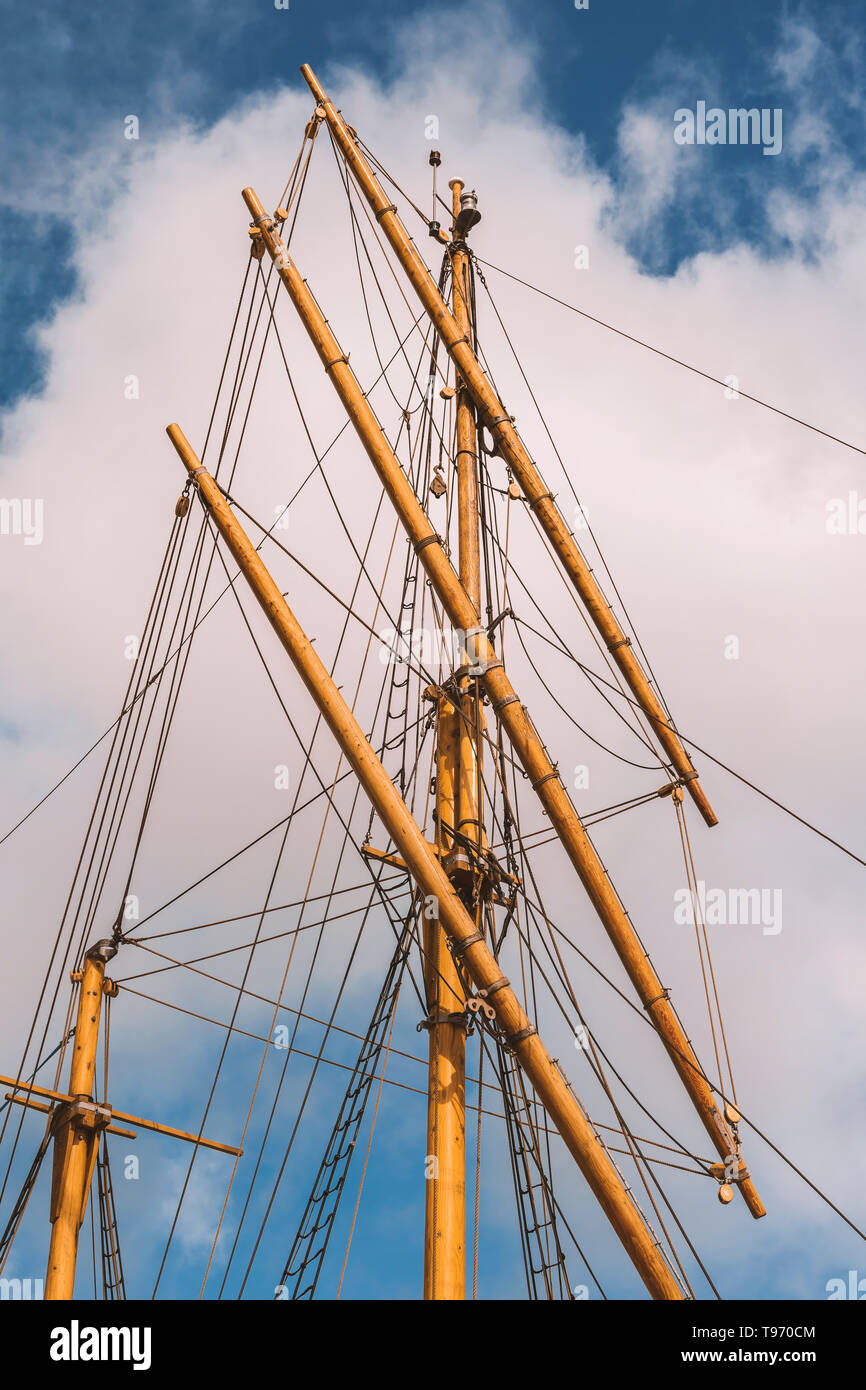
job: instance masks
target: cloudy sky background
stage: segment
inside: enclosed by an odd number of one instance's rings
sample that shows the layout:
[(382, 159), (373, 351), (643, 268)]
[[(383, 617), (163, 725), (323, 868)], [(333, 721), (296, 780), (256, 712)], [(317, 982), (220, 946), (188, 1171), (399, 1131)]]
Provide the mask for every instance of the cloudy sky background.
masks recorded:
[[(528, 21), (510, 5), (436, 12), (275, 10), (262, 6), (117, 7), (103, 25), (47, 7), (30, 28), (7, 6), (10, 134), (2, 192), (4, 340), (3, 497), (45, 499), (44, 543), (2, 536), (2, 825), (11, 827), (114, 719), (129, 675), (123, 641), (140, 630), (183, 475), (162, 429), (176, 419), (197, 447), (204, 436), (248, 251), (241, 187), (252, 183), (267, 207), (279, 196), (313, 106), (296, 70), (308, 60), (367, 143), (424, 208), (430, 200), (425, 118), (438, 115), (443, 182), (458, 174), (477, 188), (484, 217), (472, 239), (479, 255), (707, 371), (863, 447), (861, 344), (864, 302), (863, 51), (851, 10), (726, 7), (722, 24), (695, 5), (544, 7)], [(827, 502), (862, 491), (862, 455), (763, 410), (488, 272), (488, 283), (679, 724), (701, 746), (862, 854), (863, 536), (827, 534)], [(860, 1225), (863, 1074), (861, 868), (695, 754), (721, 823), (711, 834), (690, 817), (699, 875), (710, 885), (782, 890), (783, 930), (711, 929), (742, 1107)], [(272, 769), (287, 762), (294, 794), (303, 759), (229, 596), (198, 635), (134, 885), (147, 913), (288, 811)], [(666, 1186), (723, 1295), (820, 1299), (828, 1279), (863, 1267), (862, 1242), (746, 1128), (745, 1151), (769, 1217), (753, 1224), (739, 1201), (722, 1210), (709, 1183), (662, 1169)], [(100, 772), (100, 751), (0, 849), (6, 918), (1, 1071), (15, 1072)], [(386, 1086), (344, 1296), (417, 1297), (423, 1204), (423, 1099)], [(673, 896), (684, 876), (669, 802), (606, 823), (595, 841), (703, 1055), (708, 1055), (693, 935), (673, 921)], [(112, 1013), (113, 1104), (195, 1130), (222, 1038), (216, 1030), (126, 994)], [(364, 386), (379, 372), (358, 288), (344, 195), (324, 137), (315, 155), (292, 249)], [(233, 490), (255, 516), (272, 518), (313, 464), (277, 353), (267, 353)], [(644, 1024), (574, 959), (574, 985), (612, 1061), (666, 1126), (705, 1156), (701, 1129)], [(130, 1292), (150, 1294), (188, 1157), (168, 1141), (140, 1137), (141, 1179), (115, 1183)], [(560, 768), (588, 764), (591, 788), (574, 795), (588, 811), (660, 784), (658, 773), (622, 767), (583, 739), (536, 683), (512, 634), (508, 663)], [(346, 1074), (321, 1075), (246, 1294), (267, 1297), (275, 1284)], [(490, 1122), (482, 1206), (482, 1296), (522, 1296), (505, 1149)], [(783, 108), (784, 152), (675, 145), (673, 111), (696, 103)], [(229, 1169), (221, 1158), (200, 1159), (160, 1292), (197, 1295)], [(343, 596), (351, 592), (356, 568), (319, 478), (294, 505), (286, 541)], [(524, 516), (512, 516), (512, 557), (543, 609), (582, 659), (600, 664), (581, 619)], [(557, 1158), (558, 1194), (610, 1296), (638, 1296), (641, 1288), (577, 1175)], [(480, 336), (510, 410), (565, 510), (568, 488), (484, 296)], [(173, 926), (259, 907), (276, 852), (273, 838), (185, 902)], [(622, 986), (616, 959), (559, 852), (538, 854), (549, 913)], [(314, 441), (324, 449), (343, 421), (289, 304), (280, 305), (279, 327)], [(620, 724), (570, 665), (535, 643), (557, 696), (596, 737), (642, 762)], [(359, 535), (367, 535), (379, 501), (365, 457), (347, 431), (324, 467)], [(231, 1049), (206, 1132), (236, 1143), (261, 1049), (242, 1039)], [(364, 1029), (390, 954), (390, 928), (380, 919), (366, 929), (339, 1020)], [(332, 660), (342, 614), (282, 556), (267, 554), (301, 621)], [(230, 1016), (230, 990), (177, 971), (155, 979), (152, 993), (214, 1018)], [(326, 1018), (357, 927), (330, 925), (309, 1011)], [(274, 901), (300, 898), (320, 825), (319, 802), (301, 819)], [(545, 1032), (596, 1119), (610, 1118), (561, 1020), (545, 1006)], [(316, 723), (302, 689), (242, 594), (304, 744)], [(273, 1177), (310, 1071), (300, 1057), (288, 1067), (263, 1186)], [(47, 1239), (43, 1183), (7, 1273), (41, 1274)], [(273, 992), (286, 963), (285, 940), (257, 952), (251, 988)], [(355, 631), (340, 652), (337, 679), (353, 692), (365, 639)], [(420, 1056), (416, 1002), (406, 994), (394, 1042)], [(334, 823), (311, 891), (326, 891), (342, 838)], [(314, 933), (298, 944), (286, 1000), (296, 1004)], [(371, 572), (382, 573), (394, 523), (381, 511)], [(41, 1129), (28, 1116), (15, 1169), (21, 1182)], [(250, 939), (249, 923), (207, 935), (208, 949)], [(239, 1026), (267, 1032), (269, 1010), (247, 1000)], [(156, 963), (126, 950), (112, 972), (127, 977)], [(251, 1133), (260, 1136), (276, 1081), (268, 1072)], [(393, 1078), (424, 1086), (422, 1068), (395, 1057)], [(393, 401), (380, 387), (372, 398), (388, 428), (397, 425)], [(338, 754), (320, 733), (316, 764), (333, 774)], [(377, 623), (376, 596), (361, 584), (358, 611)], [(385, 269), (401, 333), (411, 317)], [(390, 326), (374, 311), (379, 345), (393, 351)], [(354, 1043), (335, 1039), (327, 1055), (351, 1061)], [(350, 848), (342, 882), (366, 877)], [(126, 115), (139, 115), (140, 140), (123, 139)], [(311, 1025), (297, 1044), (314, 1052), (322, 1033)], [(140, 400), (123, 397), (128, 374), (140, 379)], [(589, 247), (589, 269), (574, 268), (577, 245)], [(458, 52), (441, 37), (459, 29), (467, 39)]]

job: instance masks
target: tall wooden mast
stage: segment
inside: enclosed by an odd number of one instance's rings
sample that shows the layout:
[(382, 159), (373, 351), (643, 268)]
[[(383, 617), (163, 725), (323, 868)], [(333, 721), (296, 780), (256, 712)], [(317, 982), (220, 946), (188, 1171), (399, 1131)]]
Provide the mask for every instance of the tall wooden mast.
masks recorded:
[(499, 1028), (606, 1214), (650, 1293), (656, 1299), (681, 1300), (684, 1295), (656, 1242), (558, 1066), (551, 1057), (442, 866), (436, 854), (414, 819), (302, 628), (214, 480), (204, 468), (178, 425), (169, 425), (167, 433), (256, 598), (393, 841), (420, 891), (437, 905), (438, 917), (474, 986), (492, 1008)]
[[(458, 540), (458, 571), (461, 582), (476, 611), (481, 615), (481, 560), (479, 514), (479, 483), (475, 410), (471, 396), (462, 378), (458, 376), (456, 400), (456, 453)], [(457, 828), (461, 835), (469, 839), (479, 854), (483, 847), (481, 704), (476, 680), (464, 667), (472, 665), (472, 653), (463, 647), (458, 688), (463, 715), (460, 742), (460, 777), (458, 787)], [(470, 286), (470, 267), (465, 238), (478, 215), (472, 206), (462, 208), (463, 181), (456, 179), (450, 182), (453, 201), (453, 218), (451, 252), (453, 312), (467, 340), (474, 342), (473, 306)]]
[[(424, 926), (427, 989), (429, 1049), (424, 1269), (424, 1299), (459, 1300), (465, 1298), (465, 1097), (466, 999), (459, 971), (447, 948), (447, 935), (437, 918)], [(484, 929), (479, 866), (483, 844), (480, 723), (482, 716), (477, 679), (470, 675), (471, 656), (464, 643), (457, 654), (458, 675), (453, 699), (437, 694), (437, 765), (436, 774), (437, 848), (447, 872), (479, 931)], [(481, 578), (476, 427), (473, 403), (463, 383), (458, 379), (455, 420), (455, 450), (459, 568), (460, 578), (477, 611), (481, 610)], [(453, 215), (451, 253), (453, 310), (469, 340), (473, 339), (473, 321), (465, 240), (467, 217), (461, 215), (462, 180), (452, 180)]]
[(479, 611), (467, 594), (359, 384), (344, 352), (280, 237), (274, 219), (267, 214), (253, 189), (245, 188), (242, 194), (252, 218), (254, 232), (261, 238), (301, 318), (321, 360), (455, 630), (476, 634), (471, 642), (482, 685), (494, 711), (587, 892), (714, 1145), (754, 1218), (766, 1214), (739, 1150), (739, 1144), (720, 1108), (669, 998), (669, 991), (663, 986), (553, 764), (529, 714), (516, 693), (480, 619)]
[[(449, 953), (447, 934), (437, 914), (428, 920), (425, 914), (423, 926), (425, 980), (429, 1042), (427, 1129), (425, 1172), (424, 1298), (428, 1300), (462, 1300), (465, 1296), (465, 1102), (466, 994), (454, 957)], [(450, 828), (456, 825), (460, 766), (461, 720), (459, 712), (447, 697), (437, 695), (436, 809), (437, 815), (437, 851), (453, 882), (453, 857), (459, 851)]]

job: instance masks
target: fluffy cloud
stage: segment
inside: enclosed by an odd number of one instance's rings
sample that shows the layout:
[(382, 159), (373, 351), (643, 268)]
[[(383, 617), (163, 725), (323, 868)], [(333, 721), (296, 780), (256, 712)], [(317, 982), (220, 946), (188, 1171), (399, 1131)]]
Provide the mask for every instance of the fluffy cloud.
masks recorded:
[[(10, 824), (113, 718), (128, 672), (123, 642), (139, 630), (183, 475), (162, 429), (176, 418), (196, 446), (203, 440), (248, 251), (241, 187), (252, 183), (267, 206), (279, 196), (312, 106), (298, 83), (248, 100), (210, 129), (166, 128), (126, 150), (97, 135), (76, 164), (69, 206), (83, 206), (75, 259), (80, 293), (39, 330), (50, 364), (45, 392), (18, 405), (5, 420), (4, 497), (43, 499), (46, 536), (39, 547), (3, 536), (4, 708), (9, 731), (0, 808)], [(484, 273), (679, 724), (696, 741), (855, 848), (862, 843), (863, 750), (857, 697), (865, 674), (859, 627), (866, 538), (827, 534), (826, 503), (862, 488), (862, 457), (698, 378), (488, 271)], [(553, 127), (538, 110), (536, 61), (493, 8), (474, 20), (486, 42), (464, 44), (458, 65), (433, 67), (439, 19), (403, 31), (403, 70), (387, 90), (348, 66), (323, 75), (351, 123), (422, 207), (430, 201), (425, 118), (438, 115), (443, 182), (459, 173), (477, 188), (484, 219), (472, 237), (478, 255), (837, 435), (858, 439), (865, 248), (862, 183), (812, 126), (801, 143), (830, 161), (818, 196), (774, 183), (763, 159), (751, 176), (777, 244), (756, 246), (728, 210), (722, 242), (664, 276), (648, 275), (631, 252), (677, 214), (686, 165), (700, 197), (714, 196), (713, 149), (680, 151), (652, 102), (623, 111), (617, 176), (594, 166), (578, 133)], [(776, 937), (749, 926), (711, 929), (743, 1108), (856, 1216), (860, 1187), (849, 1153), (859, 1127), (847, 1098), (862, 1082), (860, 869), (695, 755), (723, 824), (710, 835), (694, 829), (699, 874), (709, 884), (782, 888), (785, 926)], [(197, 638), (136, 885), (146, 904), (159, 902), (289, 809), (272, 784), (277, 762), (299, 775), (302, 760), (228, 596)], [(741, 1291), (743, 1259), (773, 1275), (748, 1277), (748, 1289), (812, 1298), (859, 1257), (852, 1239), (747, 1130), (748, 1159), (771, 1216), (754, 1228), (739, 1208), (720, 1214), (709, 1187), (673, 1174), (669, 1184), (727, 1292)], [(6, 981), (2, 1058), (10, 1071), (58, 918), (96, 774), (89, 764), (1, 850), (11, 947), (23, 960), (23, 975)], [(597, 834), (603, 857), (705, 1054), (695, 948), (673, 921), (673, 892), (684, 881), (668, 802), (607, 823)], [(324, 134), (320, 136), (292, 249), (364, 386), (378, 373), (356, 274), (343, 190)], [(232, 490), (254, 515), (271, 520), (312, 466), (309, 445), (271, 341)], [(578, 963), (576, 988), (618, 1067), (675, 1131), (704, 1152), (696, 1120), (638, 1023)], [(585, 742), (536, 683), (512, 634), (506, 652), (559, 767), (590, 765), (591, 790), (575, 794), (591, 810), (657, 784), (660, 775), (622, 767)], [(355, 562), (320, 478), (313, 479), (294, 508), (286, 542), (342, 595), (350, 595)], [(512, 517), (511, 560), (577, 654), (598, 669), (601, 659), (525, 516)], [(574, 504), (483, 292), (480, 334), (502, 391), (564, 511)], [(279, 306), (280, 332), (312, 437), (322, 450), (343, 423), (330, 388), (287, 301)], [(541, 857), (549, 913), (622, 984), (618, 964), (559, 855)], [(324, 465), (345, 517), (365, 537), (380, 501), (365, 456), (347, 431)], [(183, 1034), (172, 1018), (155, 1049), (164, 1069), (140, 1102), (187, 1101), (189, 1127), (217, 1051), (192, 1043), (182, 1083), (168, 1063)], [(642, 763), (648, 759), (570, 665), (551, 657), (557, 696), (595, 736)], [(301, 620), (329, 659), (335, 652), (341, 612), (284, 559), (266, 551)], [(194, 903), (219, 918), (260, 904), (272, 855), (271, 848)], [(370, 1008), (389, 950), (388, 928), (378, 928), (373, 959), (358, 961), (349, 1007), (356, 1024)], [(562, 1179), (616, 1286), (633, 1292), (618, 1251), (580, 1189)], [(253, 618), (304, 739), (315, 722), (302, 690), (259, 621)], [(315, 811), (279, 881), (282, 902), (301, 897), (317, 833)], [(544, 1022), (593, 1114), (605, 1109), (551, 1008)], [(804, 35), (778, 59), (787, 82), (802, 82), (814, 36)], [(348, 929), (329, 960), (317, 1005), (326, 1008), (351, 946)], [(414, 314), (381, 260), (376, 263), (402, 333)], [(381, 574), (394, 526), (383, 510), (374, 535), (370, 572)], [(353, 692), (364, 637), (353, 631), (337, 676)], [(286, 960), (279, 942), (255, 978), (272, 990)], [(371, 398), (392, 433), (400, 417), (381, 385)], [(380, 352), (395, 346), (368, 279)], [(384, 593), (395, 610), (404, 554), (401, 541)], [(361, 584), (357, 607), (383, 627), (370, 586)], [(154, 1019), (143, 1004), (130, 1011), (142, 1041)], [(511, 601), (534, 626), (544, 625), (515, 586)], [(330, 740), (319, 735), (323, 771), (338, 765)], [(574, 246), (589, 247), (589, 269), (575, 269)], [(213, 1016), (227, 1017), (229, 1005), (214, 986)], [(139, 379), (140, 399), (125, 399), (127, 377)], [(350, 854), (346, 882), (364, 878)], [(238, 1122), (227, 1098), (218, 1119)]]

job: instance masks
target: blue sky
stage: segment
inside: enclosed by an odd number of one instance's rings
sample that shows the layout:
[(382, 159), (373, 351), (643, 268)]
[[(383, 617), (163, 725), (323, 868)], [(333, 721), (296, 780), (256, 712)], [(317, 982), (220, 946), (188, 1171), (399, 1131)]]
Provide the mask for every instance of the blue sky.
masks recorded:
[[(281, 100), (307, 60), (351, 116), (362, 109), (386, 167), (391, 147), (427, 196), (426, 143), (387, 124), (412, 104), (391, 94), (411, 68), (415, 19), (438, 27), (443, 65), (461, 29), (462, 8), (296, 1), (279, 13), (269, 0), (22, 7), (2, 0), (0, 238), (0, 401), (12, 441), (9, 490), (44, 489), (53, 530), (44, 548), (14, 554), (10, 626), (3, 720), (17, 734), (1, 802), (10, 825), (113, 718), (120, 638), (138, 622), (178, 480), (160, 431), (168, 418), (197, 421), (210, 400), (246, 246), (238, 190), (265, 147), (272, 184), (297, 148), (310, 100)], [(862, 335), (864, 61), (861, 6), (590, 0), (590, 9), (503, 0), (480, 45), (476, 5), (464, 11), (477, 51), (465, 69), (494, 104), (502, 64), (502, 104), (488, 119), (469, 102), (466, 129), (442, 136), (455, 161), (475, 145), (485, 174), (487, 253), (535, 281), (721, 374), (734, 369), (760, 394), (860, 438), (858, 348)], [(849, 762), (862, 653), (847, 637), (859, 618), (856, 543), (825, 546), (824, 498), (860, 485), (860, 461), (764, 414), (742, 413), (659, 363), (517, 296), (506, 303), (577, 468), (614, 547), (616, 570), (653, 622), (662, 592), (682, 622), (655, 622), (651, 647), (705, 740), (798, 807), (824, 796), (815, 814), (849, 843), (862, 825), (857, 764)], [(721, 881), (740, 883), (758, 853), (785, 885), (792, 923), (776, 944), (751, 945), (737, 1001), (740, 1046), (768, 1128), (797, 1158), (801, 1091), (828, 1123), (814, 1121), (810, 1162), (845, 1207), (857, 1185), (848, 1157), (852, 1108), (822, 1082), (830, 1061), (839, 1087), (863, 1088), (860, 986), (855, 987), (862, 889), (848, 868), (757, 817), (753, 803), (731, 795), (710, 853)], [(223, 785), (199, 787), (188, 709), (165, 838), (154, 847), (147, 891), (167, 897), (197, 852), (213, 863), (208, 837), (233, 848), (267, 823), (272, 788), (252, 779), (244, 732), (277, 739), (272, 698), (240, 666), (228, 672), (203, 642), (199, 709), (237, 731)], [(773, 1201), (772, 1222), (719, 1229), (714, 1195), (681, 1194), (732, 1295), (809, 1297), (863, 1256), (753, 1140), (750, 1157)], [(386, 1087), (377, 1142), (391, 1161), (371, 1168), (346, 1296), (415, 1297), (423, 1190), (416, 1173), (423, 1098)], [(130, 999), (114, 1040), (117, 1074), (139, 1089), (114, 1103), (191, 1128), (196, 1100), (211, 1074), (214, 1040), (192, 1032), (183, 1064), (164, 1077), (142, 1075), (138, 1051), (156, 1016)], [(31, 885), (10, 917), (46, 933), (64, 878), (42, 872), (43, 843), (66, 864), (80, 833), (94, 772), (91, 766), (24, 833)], [(183, 1159), (144, 1137), (147, 1182), (120, 1188), (121, 1225), (137, 1252), (137, 1292), (149, 1294)], [(784, 109), (785, 151), (775, 159), (752, 147), (675, 152), (672, 113), (697, 103)], [(496, 1223), (509, 1201), (503, 1156), (491, 1146), (482, 1278), (488, 1295), (522, 1295), (513, 1234)], [(346, 266), (311, 237), (312, 281), (351, 323), (354, 366), (368, 352)], [(296, 430), (286, 465), (266, 418), (242, 486), (270, 507), (305, 446)], [(255, 1293), (266, 1295), (305, 1185), (293, 1174), (257, 1265)], [(584, 1195), (576, 1202), (581, 1232), (608, 1253), (604, 1282), (610, 1293), (634, 1295), (635, 1282)], [(668, 892), (667, 861), (647, 839), (624, 861), (635, 902)], [(219, 1137), (238, 1132), (235, 1093), (247, 1084), (256, 1049), (237, 1047), (209, 1131)], [(165, 1295), (188, 1293), (204, 1259), (194, 1228), (161, 1286)], [(350, 1025), (364, 1029), (388, 950), (380, 932), (364, 985), (348, 1004)], [(305, 1158), (314, 1163), (341, 1089), (339, 1072), (323, 1078)], [(218, 273), (206, 278), (184, 252), (209, 218)], [(200, 790), (204, 844), (188, 842), (171, 817)], [(849, 955), (814, 957), (828, 901)], [(817, 972), (837, 1026), (795, 1009)], [(647, 1078), (687, 1133), (694, 1122), (663, 1071)], [(742, 632), (746, 661), (719, 669), (715, 633)], [(260, 880), (250, 871), (224, 890), (241, 911), (253, 905)], [(316, 376), (317, 437), (334, 433), (334, 405)], [(644, 1068), (640, 1047), (617, 1016), (616, 1057)], [(353, 458), (341, 477), (360, 513), (370, 498)], [(20, 1257), (38, 1267), (45, 1236), (40, 1210)], [(827, 713), (826, 744), (801, 748), (818, 702)], [(571, 247), (586, 234), (592, 244), (593, 278), (574, 270)], [(128, 406), (118, 384), (127, 370), (142, 374), (142, 401)], [(304, 1076), (290, 1076), (280, 1120), (288, 1127)], [(206, 1164), (201, 1197), (220, 1198), (224, 1173)], [(400, 1021), (400, 1045), (419, 1050), (412, 1006)], [(316, 561), (324, 548), (323, 507), (307, 528)], [(496, 140), (497, 121), (517, 151), (516, 176)], [(141, 142), (123, 141), (126, 115), (139, 117)], [(793, 650), (798, 679), (778, 688)], [(216, 817), (228, 785), (234, 819)], [(212, 991), (214, 1015), (227, 1013), (226, 995)], [(223, 887), (200, 910), (217, 917)], [(509, 371), (506, 347), (498, 342), (497, 371)], [(156, 1033), (173, 1060), (174, 1032)], [(291, 116), (277, 142), (269, 121)], [(226, 709), (211, 699), (213, 669)], [(333, 1054), (352, 1060), (346, 1039)]]
[[(166, 0), (74, 7), (52, 0), (31, 10), (3, 0), (0, 111), (4, 133), (0, 211), (0, 305), (4, 326), (0, 360), (0, 406), (39, 386), (45, 365), (25, 331), (75, 290), (70, 226), (63, 209), (65, 168), (105, 126), (120, 132), (123, 115), (137, 113), (146, 138), (181, 118), (206, 127), (248, 96), (298, 82), (297, 69), (303, 60), (327, 72), (329, 62), (358, 63), (387, 83), (399, 62), (395, 34), (412, 14), (427, 14), (425, 4), (297, 0), (276, 15), (270, 0), (194, 0), (179, 7)], [(683, 100), (773, 108), (785, 104), (785, 90), (773, 62), (785, 22), (816, 19), (825, 49), (806, 74), (822, 106), (833, 101), (833, 132), (854, 167), (863, 167), (857, 110), (835, 96), (862, 73), (863, 54), (856, 27), (860, 4), (800, 5), (739, 1), (709, 6), (701, 0), (596, 0), (580, 12), (566, 0), (505, 6), (522, 41), (535, 49), (539, 81), (533, 95), (542, 113), (571, 133), (582, 132), (597, 163), (614, 180), (622, 173), (617, 138), (624, 105), (664, 99), (678, 86)], [(772, 238), (765, 218), (766, 179), (795, 188), (812, 178), (817, 151), (797, 159), (763, 161), (757, 197), (754, 160), (744, 161), (740, 150), (719, 150), (714, 173), (719, 207), (696, 187), (683, 187), (648, 236), (635, 237), (632, 250), (655, 273), (669, 273), (696, 251), (746, 234), (754, 244)], [(26, 196), (34, 162), (44, 169), (53, 197), (50, 211)], [(99, 216), (98, 195), (85, 211)], [(459, 40), (459, 18), (446, 31)]]

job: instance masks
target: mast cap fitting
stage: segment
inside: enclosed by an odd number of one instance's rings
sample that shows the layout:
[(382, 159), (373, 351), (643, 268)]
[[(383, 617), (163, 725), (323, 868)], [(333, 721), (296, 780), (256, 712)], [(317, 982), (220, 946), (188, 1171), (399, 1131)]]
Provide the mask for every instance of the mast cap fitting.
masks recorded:
[(87, 951), (86, 958), (101, 961), (105, 964), (116, 956), (118, 947), (109, 937), (98, 941)]

